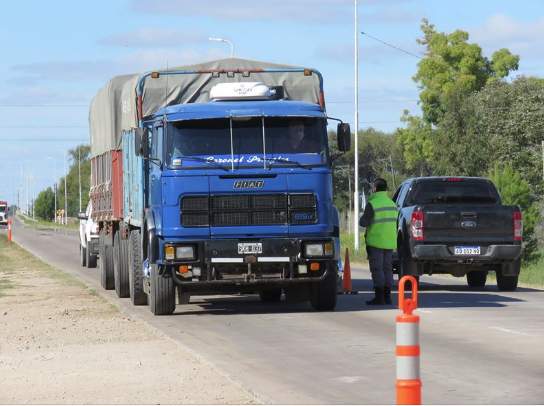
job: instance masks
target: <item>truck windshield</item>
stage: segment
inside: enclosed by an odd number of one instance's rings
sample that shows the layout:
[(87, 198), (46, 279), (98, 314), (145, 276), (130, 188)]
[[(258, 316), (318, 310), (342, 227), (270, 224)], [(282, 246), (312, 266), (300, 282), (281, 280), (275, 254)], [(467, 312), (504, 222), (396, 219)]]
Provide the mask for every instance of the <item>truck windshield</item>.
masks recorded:
[(7, 206), (1, 205), (0, 206), (0, 213), (5, 213), (7, 208)]
[(326, 124), (324, 119), (301, 117), (247, 117), (247, 118), (191, 120), (170, 123), (168, 128), (167, 151), (167, 163), (174, 166), (185, 157), (201, 157), (210, 162), (241, 165), (248, 164), (261, 165), (273, 162), (275, 166), (292, 163), (298, 165), (313, 165), (326, 163), (328, 153), (327, 142)]
[(497, 192), (493, 185), (484, 180), (474, 180), (450, 181), (438, 179), (436, 180), (423, 181), (416, 184), (408, 199), (411, 203), (416, 204), (451, 203), (499, 203), (499, 197)]

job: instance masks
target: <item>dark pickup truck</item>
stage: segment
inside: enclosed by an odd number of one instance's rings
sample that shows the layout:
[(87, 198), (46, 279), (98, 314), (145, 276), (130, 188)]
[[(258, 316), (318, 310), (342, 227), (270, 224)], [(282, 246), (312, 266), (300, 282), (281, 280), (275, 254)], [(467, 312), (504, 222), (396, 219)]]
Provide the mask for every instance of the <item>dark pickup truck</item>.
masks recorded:
[(522, 243), (522, 216), (519, 207), (501, 205), (501, 198), (492, 182), (484, 178), (464, 177), (423, 177), (409, 179), (403, 182), (393, 197), (399, 209), (398, 228), (398, 256), (394, 264), (394, 270), (400, 275), (449, 274), (459, 277), (466, 275), (469, 287), (484, 287), (488, 271), (496, 271), (498, 290), (511, 291), (517, 289)]

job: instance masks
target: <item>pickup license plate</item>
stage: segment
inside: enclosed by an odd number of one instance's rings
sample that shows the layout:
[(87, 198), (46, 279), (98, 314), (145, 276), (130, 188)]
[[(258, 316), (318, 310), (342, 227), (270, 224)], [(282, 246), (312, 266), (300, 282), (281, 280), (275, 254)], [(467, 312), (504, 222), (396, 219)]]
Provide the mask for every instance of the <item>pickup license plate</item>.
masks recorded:
[(454, 247), (454, 255), (465, 256), (480, 255), (481, 253), (481, 248), (479, 247)]
[(238, 254), (262, 254), (262, 243), (238, 243)]

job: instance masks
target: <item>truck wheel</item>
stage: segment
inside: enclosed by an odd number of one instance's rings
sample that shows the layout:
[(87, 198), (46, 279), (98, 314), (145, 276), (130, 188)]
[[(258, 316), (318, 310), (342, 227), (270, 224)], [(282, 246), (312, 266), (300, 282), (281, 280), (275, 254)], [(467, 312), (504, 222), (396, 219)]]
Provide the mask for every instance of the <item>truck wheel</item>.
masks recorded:
[(176, 305), (176, 298), (174, 281), (172, 275), (165, 272), (163, 275), (159, 275), (159, 269), (156, 264), (152, 264), (150, 272), (150, 293), (148, 297), (151, 312), (155, 315), (169, 315), (174, 312)]
[(87, 249), (80, 244), (80, 263), (82, 267), (85, 267), (87, 264)]
[(115, 287), (116, 293), (119, 298), (124, 298), (129, 297), (129, 289), (128, 272), (128, 268), (125, 257), (125, 245), (123, 240), (121, 240), (119, 232), (116, 232), (114, 239), (114, 271)]
[(147, 305), (147, 296), (143, 289), (143, 276), (141, 252), (140, 234), (138, 230), (132, 230), (130, 234), (128, 242), (128, 251), (129, 292), (132, 304), (135, 305)]
[(331, 311), (335, 309), (337, 300), (337, 264), (330, 261), (327, 265), (327, 272), (325, 278), (318, 283), (313, 283), (311, 294), (310, 301), (313, 308), (318, 311)]
[(97, 255), (95, 254), (91, 254), (89, 249), (86, 249), (86, 266), (89, 268), (96, 268), (97, 264)]
[(113, 258), (113, 250), (111, 246), (100, 245), (100, 257), (101, 279), (101, 285), (104, 289), (109, 290), (114, 289), (114, 281)]
[(482, 288), (485, 286), (487, 277), (487, 271), (471, 271), (466, 274), (468, 286), (472, 288)]
[(278, 302), (281, 300), (282, 290), (281, 288), (275, 288), (273, 289), (264, 289), (259, 292), (259, 295), (262, 302)]
[(516, 261), (502, 265), (502, 268), (496, 272), (497, 286), (500, 291), (514, 291), (517, 289), (518, 281), (519, 274), (521, 266), (520, 259), (516, 260)]

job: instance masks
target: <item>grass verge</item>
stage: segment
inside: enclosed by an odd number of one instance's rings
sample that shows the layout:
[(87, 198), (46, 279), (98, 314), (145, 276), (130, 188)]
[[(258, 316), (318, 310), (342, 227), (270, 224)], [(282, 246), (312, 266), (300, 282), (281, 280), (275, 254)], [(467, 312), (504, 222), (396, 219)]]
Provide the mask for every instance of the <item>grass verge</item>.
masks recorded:
[(544, 252), (537, 261), (529, 264), (523, 264), (519, 279), (520, 283), (530, 286), (535, 287), (544, 288)]
[(354, 249), (354, 235), (343, 231), (340, 235), (341, 253), (342, 260), (344, 260), (345, 252), (346, 248), (350, 249), (349, 250), (350, 261), (353, 262), (364, 263), (368, 263), (367, 258), (365, 244), (364, 233), (359, 233), (359, 242), (360, 248), (357, 253)]

